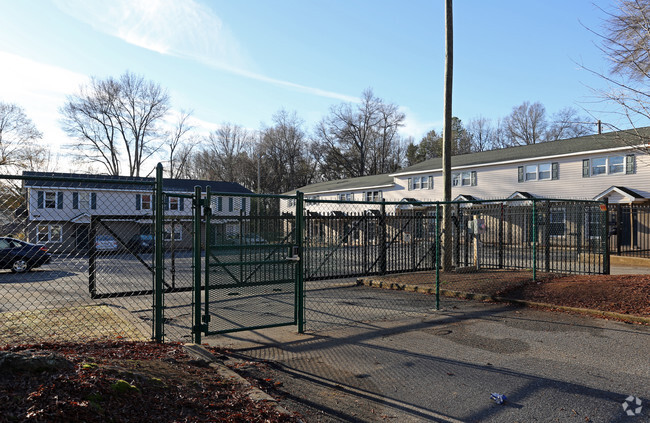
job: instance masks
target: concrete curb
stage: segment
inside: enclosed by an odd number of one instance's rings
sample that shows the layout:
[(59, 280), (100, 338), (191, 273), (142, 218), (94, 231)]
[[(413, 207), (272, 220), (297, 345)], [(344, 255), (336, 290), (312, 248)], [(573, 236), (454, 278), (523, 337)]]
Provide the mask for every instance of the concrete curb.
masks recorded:
[(266, 393), (250, 384), (246, 379), (219, 362), (213, 354), (201, 345), (193, 344), (183, 344), (184, 350), (197, 360), (204, 361), (222, 377), (227, 380), (230, 380), (241, 387), (248, 390), (248, 397), (254, 402), (266, 402), (272, 405), (278, 413), (288, 416), (294, 415), (280, 405), (277, 400)]
[[(484, 301), (490, 301), (507, 303), (520, 305), (528, 307), (536, 307), (578, 313), (593, 316), (611, 318), (630, 323), (637, 323), (650, 325), (650, 318), (639, 316), (598, 310), (557, 305), (509, 298), (484, 294), (463, 292), (444, 289), (440, 289), (441, 296)], [(430, 294), (435, 294), (435, 287), (424, 287), (417, 285), (393, 283), (369, 278), (360, 278), (356, 280), (358, 284), (371, 287), (421, 293)]]

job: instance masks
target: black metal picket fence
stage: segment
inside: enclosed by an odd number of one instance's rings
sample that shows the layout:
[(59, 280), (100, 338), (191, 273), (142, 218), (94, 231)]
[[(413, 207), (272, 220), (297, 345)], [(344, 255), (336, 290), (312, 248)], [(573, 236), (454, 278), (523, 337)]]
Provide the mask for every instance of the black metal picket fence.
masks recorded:
[(650, 258), (650, 205), (622, 204), (613, 204), (609, 206), (610, 219), (609, 224), (610, 228), (609, 235), (610, 242), (609, 247), (612, 254), (623, 256), (639, 257)]
[(441, 240), (444, 233), (441, 220), (444, 207), (451, 208), (450, 256), (453, 268), (475, 266), (489, 269), (524, 270), (578, 274), (598, 274), (610, 272), (607, 257), (607, 210), (603, 202), (590, 201), (539, 199), (523, 200), (499, 200), (464, 202), (361, 202), (307, 199), (305, 209), (305, 231), (304, 274), (306, 280), (312, 280), (409, 272), (436, 269), (437, 262), (443, 254)]

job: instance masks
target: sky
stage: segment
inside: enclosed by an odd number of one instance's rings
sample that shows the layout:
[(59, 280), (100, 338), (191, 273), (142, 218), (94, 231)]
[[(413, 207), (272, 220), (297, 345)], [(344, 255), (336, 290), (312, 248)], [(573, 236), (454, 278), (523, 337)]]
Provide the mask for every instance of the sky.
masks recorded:
[[(70, 139), (61, 131), (59, 108), (91, 78), (118, 77), (129, 70), (168, 89), (174, 110), (193, 111), (194, 125), (206, 134), (226, 121), (253, 130), (272, 123), (273, 114), (282, 109), (297, 113), (309, 131), (337, 104), (357, 101), (367, 87), (386, 102), (396, 104), (407, 115), (401, 135), (419, 140), (431, 129), (442, 130), (445, 44), (444, 0), (138, 0), (0, 0), (0, 101), (19, 104), (43, 134), (43, 140), (61, 153), (64, 167)], [(550, 115), (569, 105), (595, 121), (613, 118), (599, 115), (601, 106), (595, 102), (593, 90), (603, 88), (604, 82), (583, 67), (606, 73), (609, 65), (598, 47), (598, 37), (587, 29), (601, 31), (606, 11), (613, 11), (613, 0), (457, 0), (454, 4), (454, 49), (453, 114), (465, 122), (480, 116), (494, 120), (504, 117), (524, 101), (541, 102)]]

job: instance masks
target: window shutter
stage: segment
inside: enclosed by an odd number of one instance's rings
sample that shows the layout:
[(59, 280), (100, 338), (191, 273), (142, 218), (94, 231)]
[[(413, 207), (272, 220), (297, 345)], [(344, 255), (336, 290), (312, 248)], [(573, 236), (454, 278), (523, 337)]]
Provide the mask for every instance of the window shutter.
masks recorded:
[(520, 183), (524, 182), (524, 166), (518, 166), (518, 182)]
[(241, 208), (244, 213), (246, 213), (246, 198), (243, 198), (242, 196), (241, 201)]
[(471, 186), (476, 186), (477, 184), (477, 172), (475, 171), (471, 171)]
[(412, 180), (412, 178), (408, 178), (407, 181), (407, 190), (409, 190), (409, 191), (413, 189)]
[(90, 208), (94, 210), (97, 208), (97, 194), (95, 193), (91, 193), (90, 196)]
[(37, 191), (37, 208), (41, 209), (44, 208), (44, 192), (42, 191)]
[(551, 179), (554, 180), (558, 180), (559, 178), (559, 164), (558, 162), (554, 162), (550, 165), (552, 166), (551, 173)]
[(179, 198), (179, 209), (180, 211), (184, 211), (184, 200), (186, 199), (182, 198)]
[(222, 211), (223, 209), (223, 199), (222, 197), (218, 197), (217, 205), (217, 209), (218, 211)]
[(63, 209), (63, 192), (57, 192), (57, 208), (59, 209)]
[(169, 197), (165, 196), (163, 196), (163, 209), (166, 211), (170, 210), (169, 209)]
[(230, 212), (234, 211), (234, 199), (231, 197), (229, 197), (228, 200), (228, 211)]
[(433, 186), (433, 176), (429, 176), (428, 178), (429, 182), (429, 188), (431, 191), (434, 187)]
[(583, 159), (582, 172), (582, 177), (585, 178), (589, 177), (590, 175), (590, 160), (588, 159)]
[(79, 207), (79, 193), (75, 192), (73, 192), (72, 195), (72, 208), (74, 209), (78, 209)]
[(140, 194), (136, 194), (135, 197), (135, 209), (137, 210), (141, 210), (141, 196)]
[(634, 174), (636, 169), (635, 168), (635, 155), (633, 154), (629, 154), (631, 155), (626, 155), (626, 174)]

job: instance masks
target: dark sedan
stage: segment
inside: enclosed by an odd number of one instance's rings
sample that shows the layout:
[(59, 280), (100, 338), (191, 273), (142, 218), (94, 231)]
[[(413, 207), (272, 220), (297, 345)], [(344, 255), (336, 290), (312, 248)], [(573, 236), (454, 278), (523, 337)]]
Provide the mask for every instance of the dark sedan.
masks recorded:
[(17, 239), (6, 237), (0, 237), (0, 268), (5, 269), (11, 269), (12, 272), (18, 273), (22, 273), (34, 268), (38, 267), (51, 261), (51, 254), (44, 245), (34, 244), (28, 243)]

